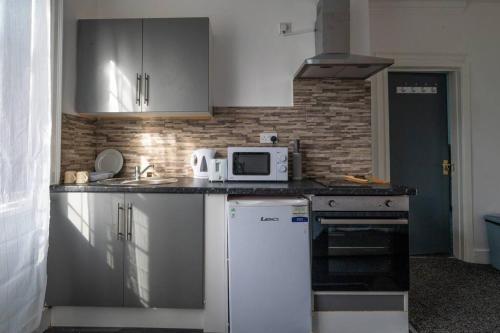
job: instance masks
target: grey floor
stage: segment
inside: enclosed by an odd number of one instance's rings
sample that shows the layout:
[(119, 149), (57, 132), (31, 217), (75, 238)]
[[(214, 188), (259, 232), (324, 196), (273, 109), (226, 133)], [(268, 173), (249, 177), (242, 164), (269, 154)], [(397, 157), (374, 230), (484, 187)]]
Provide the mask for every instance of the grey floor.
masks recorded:
[(410, 273), (409, 314), (411, 324), (418, 333), (434, 332), (439, 333), (479, 333), (483, 332), (487, 333), (500, 332), (500, 272), (488, 265), (468, 264), (452, 258), (442, 257), (417, 257), (411, 258)]

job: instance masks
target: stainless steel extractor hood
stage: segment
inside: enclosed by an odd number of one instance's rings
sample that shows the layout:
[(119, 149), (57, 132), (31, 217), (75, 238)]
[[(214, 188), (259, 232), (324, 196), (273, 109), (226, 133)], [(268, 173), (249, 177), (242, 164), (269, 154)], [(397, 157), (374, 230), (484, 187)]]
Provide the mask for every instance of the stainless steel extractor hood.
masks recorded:
[(316, 56), (305, 60), (295, 75), (295, 78), (328, 78), (351, 79), (366, 79), (394, 63), (393, 59), (375, 57), (352, 54), (350, 52), (350, 0), (319, 0), (317, 7), (317, 17), (315, 31)]

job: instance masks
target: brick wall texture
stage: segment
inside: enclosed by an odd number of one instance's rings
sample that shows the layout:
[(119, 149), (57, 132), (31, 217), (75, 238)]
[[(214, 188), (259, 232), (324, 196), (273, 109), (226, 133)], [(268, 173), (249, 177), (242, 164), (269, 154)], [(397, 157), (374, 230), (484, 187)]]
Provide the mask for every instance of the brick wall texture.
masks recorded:
[(91, 120), (75, 115), (63, 114), (62, 123), (62, 156), (61, 175), (66, 170), (87, 170), (92, 171), (96, 155), (104, 149), (113, 148), (117, 149), (123, 154), (125, 162), (120, 176), (132, 176), (135, 165), (155, 164), (155, 175), (162, 176), (193, 176), (189, 164), (191, 152), (198, 148), (216, 148), (218, 156), (225, 157), (227, 146), (252, 146), (259, 145), (259, 132), (274, 131), (278, 133), (280, 146), (288, 146), (292, 152), (292, 140), (300, 138), (303, 155), (303, 172), (306, 177), (322, 180), (328, 180), (345, 174), (364, 175), (372, 173), (371, 152), (371, 117), (370, 82), (355, 80), (295, 80), (294, 85), (294, 107), (214, 107), (213, 118), (206, 120), (180, 120), (164, 118), (144, 119), (105, 119)]

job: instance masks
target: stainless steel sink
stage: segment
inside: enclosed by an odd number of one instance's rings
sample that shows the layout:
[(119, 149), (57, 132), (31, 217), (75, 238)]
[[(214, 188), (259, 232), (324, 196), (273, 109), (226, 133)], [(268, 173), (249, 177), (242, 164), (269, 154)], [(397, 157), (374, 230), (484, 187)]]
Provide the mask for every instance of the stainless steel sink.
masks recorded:
[(97, 183), (102, 185), (121, 186), (140, 186), (157, 185), (161, 185), (175, 183), (179, 180), (176, 178), (159, 178), (153, 177), (155, 178), (144, 178), (137, 180), (129, 178), (114, 178), (98, 181)]

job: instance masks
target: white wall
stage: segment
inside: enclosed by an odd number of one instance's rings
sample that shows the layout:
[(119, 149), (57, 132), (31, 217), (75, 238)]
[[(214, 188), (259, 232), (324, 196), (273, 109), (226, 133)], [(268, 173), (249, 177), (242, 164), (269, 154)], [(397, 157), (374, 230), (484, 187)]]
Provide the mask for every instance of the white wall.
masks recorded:
[(279, 36), (278, 31), (279, 22), (293, 22), (293, 30), (305, 30), (314, 28), (316, 0), (133, 0), (65, 0), (65, 19), (64, 74), (64, 95), (63, 109), (65, 113), (74, 111), (76, 25), (75, 18), (119, 18), (142, 17), (195, 17), (205, 16), (210, 18), (214, 37), (214, 106), (292, 106), (292, 84), (293, 76), (301, 63), (307, 57), (314, 56), (314, 40), (313, 33), (309, 33), (285, 37)]
[(372, 0), (370, 13), (371, 25), (371, 46), (373, 52), (395, 53), (448, 54), (465, 54), (470, 64), (473, 184), (474, 248), (477, 262), (487, 261), (487, 240), (482, 215), (495, 212), (500, 213), (500, 93), (500, 44), (497, 39), (500, 28), (500, 1), (461, 1), (457, 0), (423, 1), (400, 0), (390, 1)]

